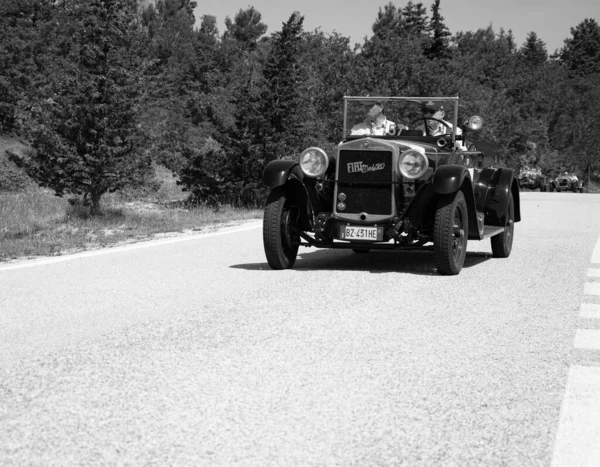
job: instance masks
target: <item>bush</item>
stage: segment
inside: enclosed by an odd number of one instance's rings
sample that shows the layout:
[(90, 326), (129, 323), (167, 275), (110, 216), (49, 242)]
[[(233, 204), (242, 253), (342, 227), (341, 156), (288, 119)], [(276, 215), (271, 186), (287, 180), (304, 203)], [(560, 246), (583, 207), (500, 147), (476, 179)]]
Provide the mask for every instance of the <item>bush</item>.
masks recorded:
[(21, 191), (34, 184), (32, 180), (27, 176), (23, 169), (17, 167), (15, 163), (9, 160), (1, 154), (0, 157), (0, 191)]

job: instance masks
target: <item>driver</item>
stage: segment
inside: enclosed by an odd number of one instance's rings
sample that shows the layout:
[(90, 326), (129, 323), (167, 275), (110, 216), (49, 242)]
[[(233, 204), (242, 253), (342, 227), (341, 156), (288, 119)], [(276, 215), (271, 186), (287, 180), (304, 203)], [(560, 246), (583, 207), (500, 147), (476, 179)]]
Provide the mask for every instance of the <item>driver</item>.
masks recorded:
[[(416, 129), (421, 130), (424, 136), (439, 136), (449, 134), (451, 134), (454, 127), (453, 124), (443, 119), (445, 115), (445, 112), (442, 106), (435, 102), (431, 101), (427, 101), (422, 104), (422, 110), (424, 123), (416, 127)], [(456, 141), (456, 149), (466, 150), (466, 148), (461, 145), (460, 141)], [(462, 135), (462, 128), (456, 127), (456, 136)], [(425, 125), (427, 125), (427, 130), (426, 132)]]
[[(432, 101), (422, 103), (422, 110), (424, 123), (416, 127), (416, 129), (422, 130), (425, 137), (426, 133), (430, 136), (438, 136), (452, 133), (453, 126), (451, 123), (444, 120), (445, 112), (442, 106), (437, 103)], [(456, 132), (457, 135), (463, 134), (459, 127)], [(427, 133), (425, 130), (425, 123), (427, 126)]]
[(383, 106), (378, 103), (371, 108), (365, 117), (364, 121), (352, 127), (351, 131), (351, 135), (368, 135), (383, 136), (388, 134), (393, 135), (396, 133), (396, 124), (393, 122), (387, 119), (383, 113)]

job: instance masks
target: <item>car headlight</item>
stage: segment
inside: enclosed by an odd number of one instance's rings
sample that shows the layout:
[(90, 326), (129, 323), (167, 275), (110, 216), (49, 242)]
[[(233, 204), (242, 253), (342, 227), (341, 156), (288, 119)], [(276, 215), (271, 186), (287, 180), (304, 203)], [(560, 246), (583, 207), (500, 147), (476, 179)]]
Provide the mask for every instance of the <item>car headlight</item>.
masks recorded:
[(306, 176), (316, 178), (324, 175), (329, 165), (329, 159), (326, 153), (322, 149), (315, 147), (310, 147), (303, 151), (300, 157), (300, 167)]
[(421, 152), (412, 149), (404, 152), (400, 155), (398, 166), (399, 170), (404, 177), (410, 179), (417, 179), (424, 175), (429, 166), (428, 158)]
[(474, 116), (470, 117), (467, 123), (467, 127), (472, 130), (478, 130), (482, 128), (483, 124), (483, 119), (479, 116)]

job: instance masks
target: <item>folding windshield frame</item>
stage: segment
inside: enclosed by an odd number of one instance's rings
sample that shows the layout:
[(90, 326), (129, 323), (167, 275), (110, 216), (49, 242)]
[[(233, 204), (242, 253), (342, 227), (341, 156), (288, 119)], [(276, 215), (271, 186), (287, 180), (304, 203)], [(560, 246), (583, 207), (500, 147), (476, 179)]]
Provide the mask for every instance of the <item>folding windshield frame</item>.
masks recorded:
[(343, 140), (347, 139), (347, 109), (349, 101), (378, 102), (403, 101), (407, 101), (421, 104), (428, 101), (449, 103), (447, 102), (452, 102), (453, 106), (452, 137), (452, 143), (455, 143), (456, 139), (456, 130), (458, 122), (458, 96), (452, 97), (402, 97), (368, 96), (343, 96), (344, 101), (343, 134)]

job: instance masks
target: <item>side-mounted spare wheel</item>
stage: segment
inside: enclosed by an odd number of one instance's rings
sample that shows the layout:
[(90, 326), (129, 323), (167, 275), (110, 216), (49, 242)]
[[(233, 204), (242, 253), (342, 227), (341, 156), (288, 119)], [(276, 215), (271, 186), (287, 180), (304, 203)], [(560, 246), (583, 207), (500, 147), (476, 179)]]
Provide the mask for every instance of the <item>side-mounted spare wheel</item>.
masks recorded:
[(506, 219), (505, 226), (505, 230), (499, 234), (491, 237), (491, 244), (493, 257), (500, 258), (507, 258), (511, 253), (514, 234), (514, 230), (515, 208), (513, 195), (511, 191), (508, 198)]
[(437, 205), (434, 226), (434, 244), (435, 260), (438, 272), (443, 275), (455, 275), (459, 273), (463, 266), (466, 256), (468, 236), (468, 215), (467, 204), (463, 192), (459, 190), (455, 193), (442, 196), (439, 200)]
[(268, 198), (264, 213), (263, 224), (263, 241), (265, 253), (269, 266), (275, 270), (292, 268), (296, 259), (300, 242), (300, 238), (297, 233), (300, 213), (300, 209), (289, 200), (280, 186), (272, 190)]

